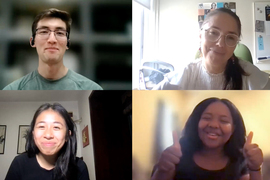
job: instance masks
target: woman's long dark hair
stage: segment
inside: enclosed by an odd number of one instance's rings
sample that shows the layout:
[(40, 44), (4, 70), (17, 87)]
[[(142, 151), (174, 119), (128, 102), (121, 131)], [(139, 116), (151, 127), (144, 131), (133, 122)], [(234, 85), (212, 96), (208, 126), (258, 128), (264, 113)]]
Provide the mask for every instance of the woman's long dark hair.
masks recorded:
[(204, 100), (197, 105), (189, 117), (185, 125), (182, 136), (180, 139), (181, 149), (184, 156), (192, 156), (195, 152), (199, 151), (204, 147), (203, 143), (200, 138), (198, 132), (198, 125), (201, 117), (206, 108), (211, 104), (215, 102), (221, 102), (227, 106), (231, 114), (233, 121), (233, 132), (230, 138), (224, 146), (224, 152), (232, 161), (239, 160), (243, 161), (244, 157), (241, 151), (245, 143), (245, 138), (246, 132), (242, 116), (238, 110), (233, 104), (233, 103), (226, 99), (221, 99), (213, 97), (214, 98), (209, 98)]
[(36, 120), (41, 113), (47, 110), (51, 109), (59, 114), (65, 121), (67, 129), (65, 138), (66, 142), (58, 153), (58, 156), (55, 164), (54, 173), (54, 180), (63, 179), (68, 180), (72, 180), (77, 178), (77, 172), (76, 157), (77, 147), (76, 130), (76, 126), (73, 121), (64, 107), (57, 103), (51, 104), (47, 103), (42, 105), (36, 110), (33, 119), (31, 123), (26, 142), (26, 151), (29, 157), (33, 157), (34, 156), (40, 152), (34, 141), (32, 132), (34, 129), (34, 125), (35, 127)]
[[(242, 90), (243, 86), (243, 82), (242, 75), (247, 76), (250, 74), (246, 73), (239, 63), (239, 59), (233, 54), (231, 58), (227, 61), (227, 64), (224, 73), (225, 82), (224, 83), (223, 90)], [(221, 13), (225, 13), (228, 14), (234, 18), (237, 24), (239, 37), (241, 36), (241, 22), (238, 16), (233, 12), (229, 9), (225, 8), (219, 8), (212, 11), (208, 14), (207, 15), (202, 25), (202, 27), (207, 23), (210, 21), (211, 17), (212, 17)]]

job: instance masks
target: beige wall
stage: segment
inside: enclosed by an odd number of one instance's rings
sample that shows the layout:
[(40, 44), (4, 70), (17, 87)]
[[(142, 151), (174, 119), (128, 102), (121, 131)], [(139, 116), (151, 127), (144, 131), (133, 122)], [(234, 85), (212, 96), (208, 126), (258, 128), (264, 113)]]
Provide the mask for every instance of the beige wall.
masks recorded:
[[(176, 69), (193, 60), (197, 51), (199, 47), (199, 37), (198, 14), (198, 4), (205, 2), (211, 2), (213, 1), (201, 0), (160, 0), (159, 33), (159, 52), (158, 50), (160, 60), (166, 61), (173, 64)], [(255, 57), (255, 33), (254, 31), (255, 27), (254, 23), (253, 2), (269, 2), (269, 0), (235, 0), (230, 2), (236, 2), (236, 13), (239, 17), (241, 21), (242, 25), (242, 34), (241, 43), (245, 44), (250, 50), (253, 57), (254, 64), (261, 70), (270, 70), (270, 61), (257, 63)], [(221, 2), (227, 2), (225, 1), (218, 1)]]
[[(264, 157), (270, 157), (270, 152), (269, 143), (267, 139), (270, 135), (270, 91), (150, 91), (133, 91), (133, 142), (133, 157), (136, 161), (139, 167), (140, 166), (139, 170), (142, 174), (144, 173), (149, 177), (153, 167), (152, 156), (153, 152), (154, 128), (157, 117), (157, 104), (159, 99), (163, 99), (166, 103), (167, 107), (171, 108), (178, 116), (179, 123), (182, 128), (188, 117), (195, 106), (201, 101), (206, 98), (213, 97), (226, 98), (233, 102), (242, 114), (245, 124), (247, 132), (252, 131), (254, 132), (253, 142), (258, 144), (261, 148), (264, 154)], [(171, 142), (171, 139), (167, 140)]]

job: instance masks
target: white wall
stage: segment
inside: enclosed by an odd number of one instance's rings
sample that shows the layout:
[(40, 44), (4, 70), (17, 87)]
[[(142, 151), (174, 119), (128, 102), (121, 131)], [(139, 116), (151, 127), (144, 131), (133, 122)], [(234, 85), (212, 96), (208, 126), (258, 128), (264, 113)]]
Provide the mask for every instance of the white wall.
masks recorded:
[[(77, 127), (77, 140), (78, 144), (77, 149), (77, 156), (79, 157), (83, 156), (84, 160), (87, 164), (90, 176), (91, 179), (95, 180), (95, 176), (94, 159), (93, 153), (90, 118), (89, 105), (88, 98), (91, 92), (92, 91), (84, 91), (76, 92), (66, 91), (60, 92), (61, 96), (57, 94), (58, 92), (50, 91), (52, 92), (46, 91), (46, 94), (36, 91), (31, 94), (25, 91), (25, 93), (17, 92), (13, 91), (15, 97), (15, 93), (19, 94), (17, 99), (7, 100), (8, 99), (3, 100), (7, 92), (0, 91), (0, 125), (6, 125), (7, 127), (5, 145), (5, 149), (4, 154), (0, 154), (0, 160), (1, 164), (0, 173), (0, 179), (4, 179), (11, 163), (15, 156), (18, 156), (17, 151), (18, 133), (19, 125), (29, 125), (32, 119), (35, 112), (40, 105), (46, 102), (50, 103), (57, 102), (64, 106), (67, 111), (72, 111), (75, 119), (82, 118), (83, 122), (81, 123), (76, 123)], [(86, 148), (82, 148), (81, 132), (85, 125), (88, 125), (89, 131), (90, 144)], [(47, 96), (48, 101), (39, 101), (36, 99), (44, 99), (44, 96)], [(16, 101), (20, 101), (21, 96), (23, 102), (13, 102)], [(51, 99), (57, 99), (57, 101), (51, 101)], [(28, 103), (25, 99), (30, 99)], [(28, 98), (24, 96), (30, 96)], [(58, 99), (63, 99), (62, 101)]]
[[(198, 3), (209, 2), (213, 1), (191, 0), (160, 0), (160, 10), (159, 33), (159, 46), (160, 60), (166, 61), (175, 65), (176, 70), (181, 66), (182, 66), (193, 60), (197, 51), (199, 47), (199, 38), (198, 15)], [(241, 43), (245, 44), (249, 48), (251, 52), (253, 57), (254, 65), (255, 65), (262, 70), (270, 70), (270, 62), (263, 62), (257, 63), (255, 55), (255, 38), (253, 12), (253, 2), (266, 2), (266, 0), (235, 0), (230, 2), (236, 2), (236, 12), (240, 19), (242, 23), (242, 36)], [(225, 1), (219, 1), (222, 2), (227, 2)]]
[[(89, 145), (84, 148), (81, 146), (82, 149), (81, 150), (84, 162), (85, 162), (88, 168), (89, 175), (91, 180), (95, 180), (96, 178), (95, 173), (94, 154), (93, 148), (92, 131), (90, 116), (90, 110), (89, 103), (88, 99), (90, 95), (89, 92), (83, 92), (81, 95), (80, 99), (79, 97), (78, 105), (80, 117), (82, 120), (81, 124), (80, 122), (80, 127), (81, 131), (79, 133), (81, 137), (82, 135), (82, 131), (88, 124), (89, 138)], [(79, 141), (82, 142), (82, 140)]]

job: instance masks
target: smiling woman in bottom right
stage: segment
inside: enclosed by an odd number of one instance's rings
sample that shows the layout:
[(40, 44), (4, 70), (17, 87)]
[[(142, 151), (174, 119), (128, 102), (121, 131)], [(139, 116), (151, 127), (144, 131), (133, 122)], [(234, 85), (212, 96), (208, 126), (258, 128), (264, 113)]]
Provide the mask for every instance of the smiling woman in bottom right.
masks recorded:
[(257, 144), (252, 143), (253, 132), (250, 132), (247, 137), (244, 122), (242, 116), (233, 103), (226, 99), (212, 98), (207, 98), (199, 103), (194, 109), (187, 121), (184, 128), (182, 136), (179, 141), (176, 132), (173, 132), (173, 145), (170, 146), (163, 151), (158, 162), (154, 167), (151, 180), (199, 180), (262, 180), (261, 170), (261, 166), (263, 162), (263, 156), (262, 151)]

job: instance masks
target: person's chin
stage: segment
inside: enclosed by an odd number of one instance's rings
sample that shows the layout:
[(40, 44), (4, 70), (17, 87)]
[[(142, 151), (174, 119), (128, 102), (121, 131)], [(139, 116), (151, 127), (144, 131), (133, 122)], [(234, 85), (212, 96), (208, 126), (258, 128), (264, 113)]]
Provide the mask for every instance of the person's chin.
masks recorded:
[(54, 148), (47, 148), (49, 149), (43, 148), (42, 151), (43, 154), (49, 156), (54, 155), (56, 151)]
[(207, 148), (216, 149), (214, 148), (219, 148), (220, 145), (218, 141), (214, 142), (205, 142), (204, 144)]
[(45, 58), (45, 62), (48, 63), (57, 63), (61, 61), (59, 58), (59, 56), (48, 56)]
[(211, 63), (216, 64), (217, 64), (217, 65), (221, 63), (222, 64), (225, 62), (227, 62), (226, 56), (224, 55), (217, 54), (211, 53), (213, 54), (209, 54), (208, 59), (209, 59)]

